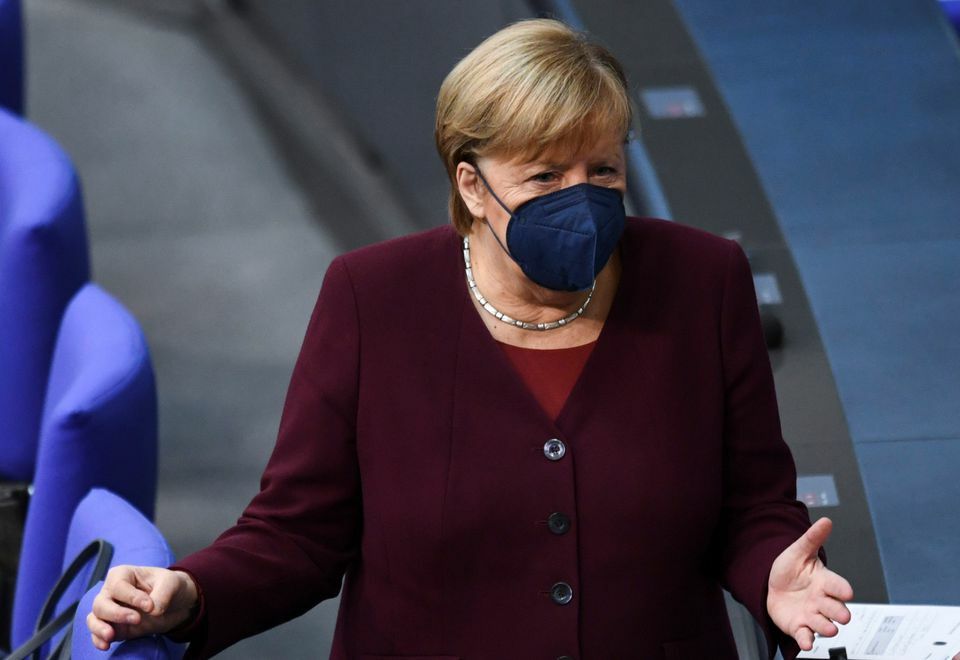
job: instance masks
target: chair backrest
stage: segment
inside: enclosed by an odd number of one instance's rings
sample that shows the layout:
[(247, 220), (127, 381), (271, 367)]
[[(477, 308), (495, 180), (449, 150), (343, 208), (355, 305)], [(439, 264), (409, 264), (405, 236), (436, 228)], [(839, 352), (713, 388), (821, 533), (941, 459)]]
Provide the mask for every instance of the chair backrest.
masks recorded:
[[(111, 565), (129, 564), (134, 565), (167, 566), (174, 562), (174, 555), (159, 530), (134, 507), (119, 496), (104, 489), (93, 489), (79, 504), (73, 517), (67, 539), (64, 566), (89, 543), (97, 539), (105, 539), (113, 545), (114, 553)], [(184, 647), (161, 637), (150, 637), (114, 645), (108, 653), (100, 652), (93, 646), (85, 623), (87, 614), (91, 611), (93, 599), (101, 587), (102, 583), (83, 596), (74, 621), (74, 631), (71, 647), (73, 660), (99, 659), (107, 657), (121, 658), (179, 658), (183, 653)], [(86, 582), (89, 571), (75, 581), (75, 591), (65, 593), (64, 602), (71, 602), (80, 597), (80, 585)]]
[(157, 472), (157, 413), (154, 377), (144, 338), (134, 318), (119, 303), (94, 284), (84, 285), (67, 307), (55, 347), (44, 410), (33, 495), (27, 514), (13, 608), (12, 642), (15, 647), (29, 637), (44, 598), (60, 574), (71, 516), (84, 496), (94, 487), (108, 488), (130, 502), (149, 518), (153, 517)]
[(24, 96), (23, 34), (20, 0), (0, 0), (0, 106), (19, 114), (23, 114)]
[(0, 366), (0, 479), (28, 481), (33, 477), (44, 395), (55, 340), (63, 312), (72, 296), (89, 278), (88, 255), (80, 189), (69, 159), (53, 140), (28, 123), (0, 109)]
[[(93, 488), (78, 504), (71, 521), (64, 548), (64, 556), (61, 570), (66, 568), (74, 557), (93, 541), (100, 539), (107, 540), (113, 547), (111, 566), (124, 564), (154, 566), (167, 566), (173, 563), (175, 557), (160, 531), (133, 505), (109, 490), (101, 488)], [(83, 595), (81, 589), (90, 574), (91, 565), (79, 575), (73, 588), (64, 593), (64, 601), (71, 602), (77, 600)]]

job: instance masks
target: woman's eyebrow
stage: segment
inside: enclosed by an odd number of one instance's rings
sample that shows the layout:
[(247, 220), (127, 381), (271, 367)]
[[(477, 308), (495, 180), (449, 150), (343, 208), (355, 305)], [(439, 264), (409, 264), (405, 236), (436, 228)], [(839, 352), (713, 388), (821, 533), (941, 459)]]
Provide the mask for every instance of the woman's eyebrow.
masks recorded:
[(622, 164), (625, 162), (625, 156), (618, 154), (609, 154), (589, 160), (591, 166), (596, 165), (601, 165), (613, 163)]
[[(536, 160), (520, 166), (520, 170), (525, 173), (536, 171), (549, 170), (561, 170), (569, 168), (571, 165), (569, 161), (557, 160)], [(626, 160), (623, 154), (611, 152), (611, 153), (589, 158), (587, 161), (590, 166), (604, 164), (612, 162), (622, 163)]]
[(568, 165), (561, 163), (555, 163), (543, 161), (535, 161), (524, 165), (520, 165), (518, 169), (519, 176), (526, 177), (538, 173), (546, 171), (561, 170), (567, 168)]
[(569, 166), (569, 164), (561, 161), (554, 161), (538, 160), (529, 164), (528, 169), (561, 169)]

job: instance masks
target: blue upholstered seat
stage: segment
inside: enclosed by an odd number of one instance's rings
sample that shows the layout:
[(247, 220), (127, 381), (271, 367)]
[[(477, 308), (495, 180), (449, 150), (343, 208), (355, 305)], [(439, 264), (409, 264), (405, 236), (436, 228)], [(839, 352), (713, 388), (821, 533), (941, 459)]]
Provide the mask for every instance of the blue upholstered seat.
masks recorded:
[[(86, 238), (80, 190), (70, 160), (52, 139), (23, 120), (0, 109), (0, 429), (0, 479), (28, 481), (33, 477), (44, 395), (55, 339), (62, 315), (70, 299), (88, 278), (89, 270)], [(0, 0), (0, 7), (11, 3)]]
[[(114, 553), (111, 565), (131, 564), (136, 565), (167, 566), (173, 562), (174, 556), (159, 530), (135, 508), (117, 495), (102, 489), (93, 489), (81, 502), (73, 516), (66, 545), (65, 564), (89, 543), (97, 539), (105, 539), (113, 545)], [(87, 614), (91, 611), (93, 600), (102, 583), (84, 595), (74, 620), (74, 633), (72, 639), (72, 659), (77, 660), (90, 660), (102, 658), (149, 658), (153, 659), (178, 658), (183, 654), (183, 647), (161, 637), (149, 637), (113, 645), (109, 652), (100, 652), (93, 646), (85, 622)], [(67, 593), (64, 600), (69, 602), (82, 595), (75, 591)], [(85, 576), (76, 581), (76, 588), (86, 581)]]
[[(64, 550), (63, 570), (88, 544), (98, 539), (107, 540), (113, 547), (111, 566), (124, 564), (158, 566), (167, 566), (174, 562), (174, 555), (160, 531), (138, 509), (121, 497), (106, 489), (94, 487), (78, 504), (71, 520)], [(64, 593), (64, 600), (70, 602), (78, 599), (83, 595), (79, 590), (89, 574), (89, 566), (87, 571), (80, 575), (73, 588)]]
[(45, 403), (32, 500), (26, 521), (13, 610), (12, 643), (16, 647), (29, 637), (43, 600), (61, 572), (70, 521), (79, 502), (95, 486), (115, 491), (151, 519), (153, 515), (157, 473), (157, 415), (154, 377), (145, 341), (135, 319), (114, 299), (94, 284), (86, 284), (78, 291), (66, 309), (56, 343)]

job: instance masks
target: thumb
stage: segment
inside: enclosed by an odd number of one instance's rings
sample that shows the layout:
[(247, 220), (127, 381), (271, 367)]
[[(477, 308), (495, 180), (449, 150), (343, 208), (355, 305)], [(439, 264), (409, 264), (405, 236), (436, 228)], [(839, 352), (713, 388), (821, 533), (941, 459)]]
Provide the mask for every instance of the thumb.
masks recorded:
[(796, 541), (789, 547), (787, 551), (793, 559), (805, 560), (815, 557), (832, 532), (832, 521), (828, 518), (824, 518), (819, 519)]

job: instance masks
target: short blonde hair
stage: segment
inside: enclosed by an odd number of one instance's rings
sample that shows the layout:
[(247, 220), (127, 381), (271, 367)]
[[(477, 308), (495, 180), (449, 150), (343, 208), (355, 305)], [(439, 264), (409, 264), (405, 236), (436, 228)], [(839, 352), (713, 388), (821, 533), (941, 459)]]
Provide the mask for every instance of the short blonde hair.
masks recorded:
[(473, 163), (480, 156), (534, 159), (557, 149), (570, 153), (612, 135), (622, 135), (625, 141), (630, 127), (631, 109), (625, 76), (621, 66), (609, 51), (559, 21), (548, 19), (531, 19), (510, 25), (486, 39), (455, 66), (442, 83), (437, 100), (435, 138), (438, 151), (450, 178), (449, 212), (454, 225), (461, 234), (469, 233), (473, 218), (459, 194), (456, 178), (457, 165), (462, 161)]

